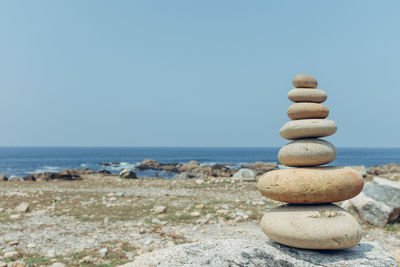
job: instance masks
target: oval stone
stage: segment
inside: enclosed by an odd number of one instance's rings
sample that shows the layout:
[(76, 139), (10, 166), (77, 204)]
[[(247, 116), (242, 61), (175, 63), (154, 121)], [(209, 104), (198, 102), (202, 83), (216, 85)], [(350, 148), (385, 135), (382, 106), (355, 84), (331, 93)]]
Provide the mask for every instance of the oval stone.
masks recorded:
[(330, 250), (334, 250), (347, 249), (355, 246), (360, 242), (362, 235), (361, 228), (356, 219), (349, 213), (343, 209), (333, 204), (323, 204), (321, 205), (284, 205), (270, 210), (262, 217), (261, 225), (263, 232), (271, 239), (277, 242), (288, 246), (307, 249)]
[(337, 131), (337, 126), (335, 122), (331, 120), (325, 119), (303, 119), (301, 120), (290, 121), (284, 124), (280, 130), (280, 135), (284, 138), (289, 140), (293, 140), (303, 138), (308, 138), (313, 137), (315, 138), (320, 137), (324, 137), (329, 136), (333, 134)]
[(314, 103), (296, 103), (291, 105), (288, 109), (287, 114), (289, 118), (293, 120), (306, 119), (322, 119), (326, 118), (329, 114), (329, 109), (323, 105), (322, 104)]
[(318, 89), (302, 88), (296, 88), (291, 90), (290, 90), (288, 94), (288, 98), (293, 102), (306, 102), (321, 103), (327, 100), (327, 94), (322, 90)]
[(258, 190), (265, 196), (271, 199), (283, 202), (297, 204), (311, 204), (335, 202), (346, 200), (354, 197), (362, 191), (364, 183), (363, 177), (356, 171), (348, 167), (317, 167), (313, 168), (294, 168), (275, 170), (266, 173), (259, 178), (257, 185)]
[(307, 74), (297, 74), (293, 79), (293, 85), (297, 88), (317, 88), (318, 84), (317, 80), (313, 77)]
[(284, 165), (292, 167), (312, 166), (316, 166), (326, 164), (334, 160), (336, 156), (336, 150), (334, 146), (329, 142), (324, 140), (318, 139), (300, 139), (291, 142), (280, 149), (278, 156), (279, 161)]

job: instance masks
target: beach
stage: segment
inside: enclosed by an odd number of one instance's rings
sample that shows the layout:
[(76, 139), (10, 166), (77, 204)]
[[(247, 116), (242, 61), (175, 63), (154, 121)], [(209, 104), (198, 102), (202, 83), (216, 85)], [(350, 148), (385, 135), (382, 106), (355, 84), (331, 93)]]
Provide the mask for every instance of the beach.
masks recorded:
[[(0, 250), (3, 256), (10, 251), (12, 257), (0, 259), (4, 262), (19, 261), (36, 266), (45, 266), (57, 263), (64, 263), (70, 266), (115, 266), (132, 261), (138, 255), (161, 248), (169, 247), (179, 244), (211, 239), (226, 238), (257, 239), (264, 240), (269, 239), (262, 233), (259, 222), (264, 212), (282, 203), (265, 198), (257, 189), (255, 182), (246, 182), (229, 178), (210, 177), (198, 179), (171, 179), (155, 178), (121, 179), (116, 175), (107, 175), (96, 173), (82, 175), (82, 179), (69, 181), (59, 180), (48, 181), (0, 182), (0, 201), (1, 205), (0, 220)], [(397, 222), (381, 227), (362, 223), (364, 241), (378, 241), (395, 255), (400, 254), (400, 226)], [(16, 212), (15, 208), (22, 203), (28, 203), (29, 209), (25, 212)]]

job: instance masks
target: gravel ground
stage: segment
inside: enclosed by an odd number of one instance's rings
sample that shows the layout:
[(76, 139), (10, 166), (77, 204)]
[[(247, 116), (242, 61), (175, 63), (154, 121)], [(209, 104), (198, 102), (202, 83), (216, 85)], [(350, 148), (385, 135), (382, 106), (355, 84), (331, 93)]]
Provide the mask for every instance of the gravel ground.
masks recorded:
[[(259, 220), (266, 210), (280, 204), (263, 197), (257, 190), (254, 182), (232, 182), (228, 179), (176, 180), (148, 179), (122, 180), (115, 176), (102, 176), (97, 174), (85, 176), (81, 181), (27, 182), (0, 182), (0, 267), (3, 262), (21, 261), (30, 266), (45, 266), (63, 262), (67, 266), (116, 266), (133, 260), (135, 256), (150, 251), (183, 243), (219, 238), (266, 239), (259, 226)], [(400, 224), (394, 224), (385, 228), (363, 225), (364, 239), (378, 241), (387, 248), (396, 256), (400, 253)], [(24, 202), (29, 204), (29, 210), (25, 212), (16, 212), (15, 207)]]

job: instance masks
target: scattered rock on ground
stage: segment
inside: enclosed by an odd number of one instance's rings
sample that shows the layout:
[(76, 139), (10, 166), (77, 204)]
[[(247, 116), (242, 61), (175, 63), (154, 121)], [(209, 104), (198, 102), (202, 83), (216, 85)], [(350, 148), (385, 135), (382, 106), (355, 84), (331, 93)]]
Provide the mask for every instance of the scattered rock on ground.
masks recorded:
[(15, 208), (15, 212), (22, 213), (28, 212), (29, 210), (29, 203), (24, 202), (20, 204)]
[(167, 211), (167, 207), (163, 206), (157, 206), (153, 207), (153, 209), (154, 213), (159, 214), (165, 213)]
[(235, 173), (232, 177), (233, 180), (248, 181), (256, 181), (256, 175), (254, 171), (250, 169), (246, 168), (243, 168), (241, 169)]
[(10, 258), (18, 256), (19, 254), (18, 252), (13, 250), (14, 251), (8, 251), (4, 253), (3, 257), (6, 258)]
[(123, 265), (123, 267), (146, 266), (158, 266), (162, 267), (173, 266), (225, 266), (280, 266), (288, 267), (303, 266), (307, 267), (316, 266), (379, 266), (383, 267), (396, 266), (397, 264), (392, 255), (379, 244), (372, 242), (361, 243), (354, 248), (346, 250), (336, 251), (318, 251), (299, 249), (288, 247), (268, 241), (233, 239), (224, 239), (222, 240), (212, 240), (187, 244), (179, 245), (144, 254), (136, 258), (134, 262)]

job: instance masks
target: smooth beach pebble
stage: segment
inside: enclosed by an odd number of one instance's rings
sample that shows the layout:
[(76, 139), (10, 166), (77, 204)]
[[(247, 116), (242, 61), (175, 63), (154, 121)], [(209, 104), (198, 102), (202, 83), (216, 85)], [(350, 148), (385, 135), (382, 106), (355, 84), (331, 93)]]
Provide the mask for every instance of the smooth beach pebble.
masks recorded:
[(258, 190), (265, 196), (271, 199), (287, 203), (302, 204), (310, 204), (336, 202), (346, 200), (354, 197), (362, 191), (364, 182), (363, 177), (356, 171), (347, 167), (317, 167), (313, 168), (294, 168), (275, 170), (266, 173), (259, 178), (257, 185)]
[(313, 137), (315, 138), (320, 137), (324, 137), (329, 136), (333, 134), (337, 131), (337, 126), (335, 122), (331, 120), (325, 119), (304, 119), (298, 120), (290, 121), (284, 124), (280, 130), (280, 135), (284, 138), (289, 140), (293, 140), (303, 138), (308, 138)]
[(293, 85), (297, 88), (317, 88), (318, 84), (317, 80), (313, 77), (307, 74), (297, 74), (293, 79)]
[(286, 166), (294, 167), (311, 166), (316, 166), (326, 164), (334, 160), (336, 156), (336, 150), (334, 146), (329, 142), (324, 140), (318, 139), (300, 139), (292, 142), (288, 144), (281, 148), (278, 154), (278, 158), (281, 163)]
[(322, 119), (326, 118), (329, 114), (329, 109), (323, 105), (322, 104), (314, 103), (296, 103), (291, 105), (288, 109), (287, 114), (289, 118), (293, 120), (306, 119)]
[(307, 249), (332, 250), (337, 250), (350, 248), (355, 246), (361, 241), (362, 233), (360, 226), (355, 218), (343, 209), (333, 204), (323, 204), (321, 205), (284, 205), (270, 210), (262, 217), (261, 225), (263, 232), (271, 239), (279, 243), (289, 246)]
[(318, 89), (302, 88), (296, 88), (291, 90), (290, 90), (288, 94), (288, 98), (293, 102), (306, 102), (321, 103), (327, 100), (327, 93), (322, 90)]

